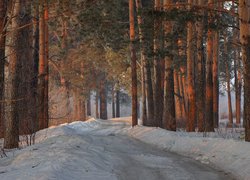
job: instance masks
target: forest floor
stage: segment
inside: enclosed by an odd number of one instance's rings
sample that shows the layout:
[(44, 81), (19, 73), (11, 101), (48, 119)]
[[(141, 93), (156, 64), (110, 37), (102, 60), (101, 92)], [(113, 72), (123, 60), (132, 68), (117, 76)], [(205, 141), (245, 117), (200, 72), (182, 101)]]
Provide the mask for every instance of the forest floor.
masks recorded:
[[(140, 126), (133, 128), (130, 127), (129, 118), (123, 118), (105, 121), (92, 119), (86, 122), (76, 122), (53, 127), (40, 131), (36, 135), (36, 144), (28, 147), (24, 147), (18, 150), (13, 150), (6, 152), (7, 156), (0, 159), (0, 180), (28, 180), (32, 179), (37, 180), (48, 180), (52, 179), (67, 180), (106, 180), (111, 180), (115, 179), (122, 180), (149, 180), (172, 179), (176, 180), (183, 179), (211, 180), (220, 179), (233, 179), (229, 172), (229, 167), (218, 171), (217, 165), (221, 167), (218, 163), (208, 156), (202, 149), (198, 152), (199, 145), (194, 146), (195, 141), (204, 148), (209, 143), (210, 138), (203, 139), (203, 145), (199, 140), (203, 138), (193, 136), (188, 138), (180, 136), (180, 133), (174, 133), (163, 130), (159, 128), (148, 128)], [(232, 169), (232, 173), (241, 179), (246, 179), (248, 172), (247, 168), (235, 172)], [(249, 162), (249, 156), (242, 160), (243, 165)], [(210, 149), (217, 156), (213, 145)], [(248, 148), (250, 148), (248, 144), (241, 142)], [(197, 139), (194, 141), (185, 141), (185, 140)], [(179, 147), (179, 143), (182, 143), (182, 147)], [(190, 154), (190, 146), (193, 146)], [(243, 171), (243, 175), (239, 177), (238, 174), (242, 174)], [(228, 157), (229, 160), (235, 157)], [(228, 143), (233, 144), (233, 140)], [(245, 149), (248, 153), (249, 149)], [(221, 149), (222, 153), (225, 150)]]

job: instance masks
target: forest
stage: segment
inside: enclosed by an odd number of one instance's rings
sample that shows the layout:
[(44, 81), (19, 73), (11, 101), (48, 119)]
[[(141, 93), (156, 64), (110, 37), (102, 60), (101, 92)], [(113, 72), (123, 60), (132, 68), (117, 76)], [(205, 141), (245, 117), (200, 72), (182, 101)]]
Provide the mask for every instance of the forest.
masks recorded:
[[(220, 133), (230, 130), (232, 137), (234, 132), (240, 134), (237, 140), (244, 144), (245, 150), (249, 151), (250, 133), (250, 0), (104, 0), (0, 0), (0, 133), (1, 157), (6, 155), (14, 149), (39, 144), (39, 134), (52, 129), (65, 123), (75, 123), (80, 121), (87, 126), (94, 121), (98, 124), (99, 130), (106, 127), (114, 118), (114, 123), (123, 128), (122, 120), (133, 128), (127, 133), (141, 140), (139, 136), (134, 135), (140, 127), (160, 129), (163, 133), (186, 133), (188, 137), (196, 133), (206, 137), (214, 133)], [(226, 112), (221, 112), (220, 101), (223, 96), (225, 100)], [(249, 179), (250, 167), (245, 174), (242, 179)], [(105, 136), (116, 136), (116, 131)], [(0, 158), (0, 179), (2, 174)], [(132, 116), (128, 119), (124, 120), (124, 116)], [(85, 138), (93, 138), (87, 133)], [(116, 125), (110, 125), (112, 130)]]

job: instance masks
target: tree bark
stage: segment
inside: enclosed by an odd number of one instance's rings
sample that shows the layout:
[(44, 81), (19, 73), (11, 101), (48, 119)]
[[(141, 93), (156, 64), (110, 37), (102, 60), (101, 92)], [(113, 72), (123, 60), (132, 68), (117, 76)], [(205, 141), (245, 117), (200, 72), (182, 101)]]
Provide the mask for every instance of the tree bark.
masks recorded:
[(215, 32), (214, 32), (213, 49), (213, 63), (212, 67), (213, 71), (213, 115), (214, 127), (217, 128), (219, 127), (219, 87), (218, 70), (218, 60), (219, 54), (218, 56), (219, 48), (219, 32), (217, 31)]
[(101, 81), (100, 86), (100, 119), (107, 120), (108, 116), (107, 118), (107, 102), (106, 87), (106, 82), (105, 78)]
[(229, 63), (230, 63), (228, 59), (228, 51), (227, 42), (228, 44), (227, 39), (225, 34), (224, 37), (224, 48), (225, 58), (224, 63), (225, 61), (226, 75), (227, 91), (226, 89), (227, 93), (228, 101), (228, 116), (229, 122), (228, 126), (231, 127), (232, 127), (233, 123), (233, 115), (232, 110), (231, 93), (231, 77)]
[(115, 109), (115, 96), (114, 85), (112, 88), (112, 118), (115, 118), (116, 117), (115, 112), (116, 114)]
[[(164, 102), (163, 119), (162, 124), (163, 122), (163, 128), (168, 129), (166, 130), (176, 131), (176, 127), (175, 110), (174, 88), (174, 84), (173, 65), (173, 57), (171, 54), (167, 54), (165, 58), (165, 74), (164, 81), (165, 79), (164, 86)], [(172, 23), (170, 22), (164, 22), (165, 36), (167, 36), (172, 33)], [(170, 0), (166, 0), (165, 2), (164, 0), (164, 5), (165, 9), (163, 10), (168, 11), (169, 9), (169, 5), (171, 5), (172, 1)], [(170, 40), (166, 40), (165, 44), (165, 48), (169, 48), (171, 46), (171, 42)]]
[(49, 29), (48, 25), (49, 15), (49, 9), (48, 0), (45, 0), (44, 7), (44, 29), (45, 47), (45, 63), (44, 61), (45, 68), (44, 66), (45, 70), (44, 79), (45, 79), (44, 90), (44, 122), (45, 127), (43, 128), (48, 128), (49, 120), (49, 111), (48, 113), (49, 107), (49, 86), (48, 88), (49, 82), (49, 47)]
[[(188, 105), (188, 109), (187, 113), (188, 118), (187, 119), (188, 121), (187, 126), (187, 130), (188, 132), (192, 132), (195, 131), (195, 126), (196, 110), (196, 106), (195, 101), (196, 103), (195, 96), (194, 77), (194, 41), (194, 25), (192, 22), (188, 22), (187, 27), (187, 81)], [(188, 3), (192, 5), (193, 4), (193, 0), (188, 0)], [(191, 9), (191, 5), (189, 8)]]
[(45, 100), (46, 82), (45, 78), (46, 74), (46, 62), (45, 43), (45, 15), (44, 10), (45, 0), (40, 0), (39, 3), (39, 47), (39, 70), (38, 89), (38, 113), (39, 125), (39, 129), (43, 129), (46, 128), (46, 123), (47, 125), (45, 114)]
[[(33, 72), (34, 64), (32, 58), (31, 49), (32, 43), (31, 34), (31, 30), (30, 25), (17, 31), (12, 31), (11, 36), (11, 54), (9, 64), (9, 73), (7, 85), (6, 98), (7, 99), (5, 115), (5, 123), (4, 144), (4, 148), (10, 149), (18, 147), (19, 133), (19, 127), (21, 127), (20, 132), (30, 134), (34, 132), (33, 115), (35, 111), (35, 102), (32, 97), (33, 93), (32, 84), (34, 76)], [(31, 23), (31, 6), (30, 2), (26, 0), (22, 1), (18, 0), (13, 3), (14, 9), (12, 20), (12, 28), (17, 29)]]
[(143, 20), (141, 13), (142, 9), (142, 5), (141, 0), (136, 0), (137, 19), (138, 23), (139, 32), (139, 36), (141, 47), (141, 80), (142, 100), (142, 112), (141, 117), (142, 123), (143, 125), (147, 125), (147, 112), (146, 95), (146, 89), (145, 74), (145, 70), (146, 54), (146, 50), (145, 43), (144, 39), (145, 37), (142, 27), (144, 23)]
[(240, 49), (236, 48), (234, 64), (234, 68), (235, 82), (235, 92), (236, 102), (235, 103), (236, 107), (236, 123), (239, 127), (241, 124), (241, 97), (242, 85), (241, 68), (241, 62), (239, 54), (239, 50)]
[(0, 102), (1, 100), (0, 107), (0, 138), (3, 138), (4, 134), (4, 103), (2, 102), (4, 99), (4, 78), (5, 54), (5, 44), (6, 34), (5, 36), (6, 31), (5, 28), (7, 16), (7, 1), (5, 0), (1, 1), (0, 2)]
[(249, 23), (250, 0), (239, 0), (239, 4), (240, 34), (240, 40), (242, 47), (242, 60), (244, 69), (243, 73), (244, 79), (244, 112), (245, 130), (245, 140), (250, 142), (250, 31), (249, 33), (250, 27)]
[(99, 113), (99, 93), (97, 89), (96, 91), (95, 103), (96, 117), (96, 118), (100, 118)]
[(181, 101), (182, 97), (180, 91), (178, 73), (175, 69), (174, 74), (174, 82), (175, 98), (175, 106), (176, 116), (176, 120), (182, 120), (182, 108)]
[(136, 60), (135, 41), (135, 21), (134, 8), (135, 8), (134, 4), (134, 0), (129, 0), (129, 11), (130, 29), (130, 51), (131, 65), (131, 69), (132, 87), (131, 91), (132, 93), (132, 126), (136, 126), (138, 124), (137, 119), (138, 115), (137, 110), (137, 106), (138, 102), (137, 97), (137, 73)]
[[(203, 44), (204, 44), (203, 40), (204, 24), (203, 26), (204, 21), (202, 20), (203, 21), (199, 21), (196, 23), (197, 37), (197, 59), (196, 57), (197, 63), (197, 72), (196, 70), (197, 76), (197, 80), (196, 84), (197, 88), (196, 97), (196, 102), (197, 112), (196, 110), (197, 116), (197, 123), (199, 133), (204, 131), (204, 125), (205, 113), (204, 115), (205, 109), (205, 100), (204, 102), (205, 96), (205, 78), (204, 74), (205, 70), (204, 53), (204, 49)], [(198, 3), (199, 5), (203, 5), (204, 4), (204, 0), (199, 0)], [(204, 15), (204, 11), (203, 12), (202, 10), (201, 15)]]
[[(205, 100), (206, 98), (205, 105), (205, 131), (208, 132), (214, 131), (213, 112), (213, 82), (212, 71), (213, 53), (213, 32), (211, 28), (208, 29), (207, 38), (207, 51), (206, 74), (206, 95)], [(209, 0), (208, 2), (208, 6), (211, 7), (213, 7), (214, 0)], [(212, 17), (212, 12), (209, 12), (209, 22), (210, 24), (212, 20), (211, 15)]]
[(91, 92), (88, 93), (87, 104), (87, 116), (91, 116)]
[(85, 106), (86, 102), (84, 100), (80, 100), (81, 106), (81, 119), (82, 121), (86, 121), (87, 120), (86, 113), (86, 104)]
[[(161, 71), (161, 57), (159, 51), (160, 53), (160, 45), (161, 33), (162, 23), (160, 19), (158, 18), (157, 17), (154, 21), (154, 66), (154, 86), (153, 90), (154, 90), (153, 94), (154, 106), (154, 115), (153, 126), (160, 127), (162, 126), (162, 110), (163, 104), (161, 84), (161, 76), (162, 78)], [(155, 11), (156, 11), (160, 12), (161, 10), (162, 5), (160, 0), (155, 0)]]
[(118, 89), (116, 92), (116, 117), (120, 117), (120, 92)]

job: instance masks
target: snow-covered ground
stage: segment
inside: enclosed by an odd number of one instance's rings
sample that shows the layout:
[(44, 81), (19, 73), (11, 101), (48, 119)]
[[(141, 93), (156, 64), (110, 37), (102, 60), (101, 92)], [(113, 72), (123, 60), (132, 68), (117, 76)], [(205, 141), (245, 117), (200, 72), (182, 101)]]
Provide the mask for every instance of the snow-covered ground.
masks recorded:
[[(140, 126), (133, 128), (130, 127), (130, 118), (123, 118), (105, 121), (92, 119), (86, 122), (76, 122), (46, 129), (38, 132), (36, 135), (36, 144), (19, 150), (13, 150), (6, 152), (7, 156), (0, 159), (0, 180), (32, 179), (36, 180), (59, 179), (61, 180), (90, 179), (96, 180), (101, 179), (106, 179), (110, 180), (115, 179), (141, 179), (145, 180), (160, 179), (230, 179), (230, 173), (239, 179), (250, 180), (250, 144), (239, 140), (217, 138), (216, 133), (203, 137), (202, 133), (171, 132), (158, 128), (152, 128)], [(216, 170), (210, 167), (221, 169), (222, 171)], [(180, 154), (185, 156), (176, 155)]]

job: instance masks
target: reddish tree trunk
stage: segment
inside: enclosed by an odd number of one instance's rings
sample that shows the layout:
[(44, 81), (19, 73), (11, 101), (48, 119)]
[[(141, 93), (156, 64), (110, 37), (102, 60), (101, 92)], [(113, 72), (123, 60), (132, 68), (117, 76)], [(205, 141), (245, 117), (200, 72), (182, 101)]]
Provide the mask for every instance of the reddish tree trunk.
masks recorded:
[[(194, 25), (192, 22), (188, 22), (187, 29), (187, 86), (188, 100), (187, 121), (188, 119), (187, 127), (187, 131), (190, 132), (195, 131), (195, 127), (196, 109), (195, 91), (194, 82), (194, 52), (193, 54), (194, 48)], [(193, 0), (188, 0), (189, 4), (193, 4)]]
[(182, 97), (181, 96), (179, 84), (179, 80), (178, 76), (179, 76), (177, 71), (174, 71), (174, 81), (175, 97), (175, 102), (176, 118), (177, 120), (181, 120), (182, 118), (182, 112), (181, 99)]
[[(204, 125), (205, 113), (204, 115), (205, 109), (205, 100), (204, 102), (205, 96), (205, 78), (204, 74), (205, 70), (204, 53), (203, 43), (203, 33), (204, 29), (203, 24), (205, 22), (198, 22), (196, 23), (197, 33), (197, 72), (197, 84), (196, 82), (197, 88), (196, 97), (197, 117), (197, 124), (199, 133), (204, 131)], [(199, 0), (199, 5), (203, 5), (204, 4), (204, 0)], [(204, 12), (202, 12), (202, 15), (204, 15)]]
[(132, 126), (136, 126), (138, 124), (137, 119), (138, 115), (137, 114), (137, 103), (138, 105), (137, 98), (137, 74), (136, 61), (135, 42), (135, 21), (134, 8), (135, 8), (134, 4), (134, 0), (129, 0), (129, 11), (130, 29), (130, 47), (131, 67), (132, 85), (132, 90), (131, 88), (132, 96)]
[[(213, 34), (212, 29), (209, 28), (208, 30), (207, 37), (207, 53), (206, 72), (206, 89), (205, 108), (205, 131), (208, 132), (214, 131), (213, 112), (213, 81), (212, 72), (213, 54)], [(214, 0), (209, 0), (208, 2), (208, 6), (211, 7), (213, 7)], [(212, 16), (211, 11), (209, 14), (209, 22), (213, 21), (212, 20), (210, 16)]]

